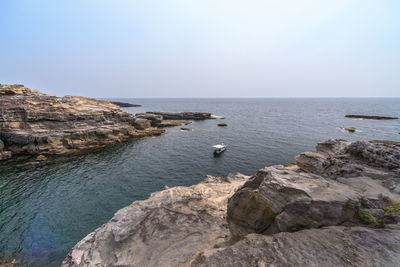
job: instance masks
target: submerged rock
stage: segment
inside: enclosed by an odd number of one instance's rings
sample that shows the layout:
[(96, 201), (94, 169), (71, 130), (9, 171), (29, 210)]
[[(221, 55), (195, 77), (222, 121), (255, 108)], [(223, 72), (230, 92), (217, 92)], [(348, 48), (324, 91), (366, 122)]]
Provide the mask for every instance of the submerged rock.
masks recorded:
[(351, 133), (357, 132), (356, 131), (356, 129), (354, 128), (344, 128), (345, 130)]
[(224, 127), (229, 126), (225, 123), (218, 123), (220, 124), (216, 124), (221, 127)]
[(150, 121), (138, 118), (107, 101), (103, 101), (85, 97), (71, 96), (58, 97), (53, 95), (47, 95), (20, 85), (0, 85), (0, 138), (5, 145), (0, 155), (0, 160), (8, 158), (12, 155), (35, 155), (62, 154), (101, 148), (125, 141), (155, 134), (160, 134), (164, 130), (151, 127)]
[(191, 187), (176, 187), (152, 194), (146, 201), (137, 201), (120, 211), (108, 222), (90, 234), (75, 246), (64, 261), (62, 266), (113, 266), (117, 265), (136, 266), (396, 266), (400, 260), (400, 195), (399, 176), (400, 144), (384, 142), (350, 142), (343, 140), (329, 140), (318, 144), (316, 152), (305, 152), (296, 157), (296, 162), (285, 167), (280, 165), (263, 168), (250, 178), (237, 174), (232, 174), (226, 177), (207, 176), (203, 182)]

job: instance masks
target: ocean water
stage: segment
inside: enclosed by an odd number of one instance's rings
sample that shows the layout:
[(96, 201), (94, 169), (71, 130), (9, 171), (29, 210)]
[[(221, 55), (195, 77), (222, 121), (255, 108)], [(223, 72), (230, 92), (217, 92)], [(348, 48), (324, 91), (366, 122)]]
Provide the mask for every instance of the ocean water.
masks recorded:
[[(50, 158), (49, 163), (33, 170), (20, 167), (16, 164), (0, 165), (0, 259), (18, 258), (21, 265), (38, 266), (58, 266), (71, 248), (86, 235), (110, 219), (117, 210), (137, 200), (145, 199), (154, 191), (162, 190), (164, 186), (191, 185), (201, 181), (206, 174), (225, 175), (231, 172), (250, 174), (265, 166), (292, 162), (295, 155), (301, 152), (314, 150), (315, 143), (331, 138), (354, 140), (386, 139), (400, 141), (400, 120), (377, 121), (344, 118), (344, 114), (362, 114), (400, 117), (400, 99), (367, 99), (131, 99), (118, 99), (144, 105), (140, 107), (125, 108), (128, 112), (163, 111), (173, 112), (190, 111), (202, 111), (227, 117), (223, 120), (197, 121), (188, 126), (192, 131), (181, 131), (180, 127), (168, 128), (166, 134), (130, 142), (90, 154)], [(221, 142), (227, 144), (228, 148), (220, 157), (214, 157), (212, 146)], [(347, 133), (341, 127), (356, 127), (356, 133)], [(228, 127), (217, 127), (220, 122), (228, 123)]]

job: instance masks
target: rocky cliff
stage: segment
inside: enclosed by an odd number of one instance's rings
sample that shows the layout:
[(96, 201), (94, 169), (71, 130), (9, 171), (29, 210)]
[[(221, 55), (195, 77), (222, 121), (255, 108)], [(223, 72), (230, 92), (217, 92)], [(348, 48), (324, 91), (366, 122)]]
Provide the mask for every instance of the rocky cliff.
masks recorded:
[(71, 96), (58, 97), (53, 95), (49, 95), (27, 88), (22, 85), (0, 85), (0, 160), (10, 158), (15, 155), (63, 154), (101, 148), (125, 141), (151, 135), (162, 134), (164, 130), (152, 127), (150, 121), (142, 118), (138, 118), (131, 114), (122, 110), (117, 106), (108, 102), (85, 97)]
[(87, 236), (74, 247), (64, 261), (62, 266), (350, 266), (397, 266), (400, 261), (400, 144), (393, 142), (348, 142), (344, 140), (330, 140), (317, 144), (317, 151), (303, 153), (296, 157), (296, 162), (286, 166), (277, 165), (262, 169), (250, 178), (239, 174), (232, 174), (225, 177), (209, 177), (204, 181), (192, 187), (176, 187), (152, 194), (148, 200), (136, 202), (117, 212), (111, 220)]

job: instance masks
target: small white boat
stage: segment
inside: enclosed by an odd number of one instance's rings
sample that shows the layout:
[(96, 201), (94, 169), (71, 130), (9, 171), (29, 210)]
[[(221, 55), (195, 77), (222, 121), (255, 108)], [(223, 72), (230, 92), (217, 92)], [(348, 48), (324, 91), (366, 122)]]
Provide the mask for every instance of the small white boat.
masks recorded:
[(220, 154), (225, 151), (227, 146), (224, 144), (216, 144), (218, 145), (214, 145), (213, 148), (215, 148), (214, 153), (216, 154)]

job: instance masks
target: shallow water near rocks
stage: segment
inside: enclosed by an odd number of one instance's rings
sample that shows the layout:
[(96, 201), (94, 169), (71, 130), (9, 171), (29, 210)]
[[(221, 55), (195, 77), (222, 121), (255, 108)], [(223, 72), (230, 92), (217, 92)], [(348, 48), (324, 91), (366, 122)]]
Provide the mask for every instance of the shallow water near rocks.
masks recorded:
[[(313, 150), (316, 143), (330, 138), (353, 140), (387, 139), (400, 142), (400, 120), (381, 121), (343, 118), (345, 114), (378, 115), (400, 117), (400, 99), (369, 99), (131, 99), (117, 99), (142, 105), (142, 107), (125, 108), (128, 112), (163, 111), (173, 112), (190, 111), (202, 111), (226, 117), (226, 119), (196, 121), (186, 127), (192, 131), (182, 131), (180, 127), (168, 128), (166, 134), (130, 142), (89, 154), (72, 156), (51, 157), (47, 163), (38, 168), (26, 168), (17, 163), (0, 165), (0, 259), (17, 258), (21, 265), (38, 266), (58, 266), (75, 244), (93, 230), (110, 219), (117, 210), (137, 200), (146, 199), (154, 191), (162, 190), (164, 186), (191, 185), (202, 180), (205, 174), (222, 175), (237, 171), (246, 174), (251, 174), (265, 166), (292, 162), (295, 155), (301, 152)], [(218, 157), (213, 157), (213, 145), (221, 142), (227, 143), (228, 149)], [(350, 133), (340, 129), (355, 127), (356, 132)], [(227, 123), (228, 127), (218, 127), (217, 123)]]

